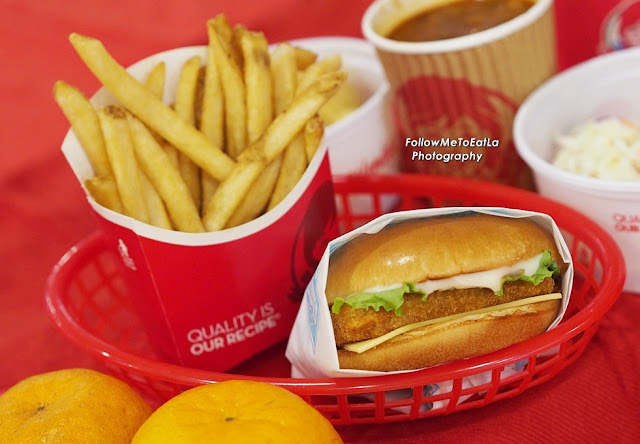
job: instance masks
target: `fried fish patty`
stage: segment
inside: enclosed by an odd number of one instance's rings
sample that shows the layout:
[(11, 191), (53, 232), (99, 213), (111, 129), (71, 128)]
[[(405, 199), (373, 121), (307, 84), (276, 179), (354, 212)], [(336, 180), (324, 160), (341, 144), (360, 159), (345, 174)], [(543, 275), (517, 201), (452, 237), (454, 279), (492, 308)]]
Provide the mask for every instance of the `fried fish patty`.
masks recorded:
[(553, 279), (549, 277), (536, 286), (524, 281), (506, 282), (503, 287), (504, 291), (502, 296), (498, 296), (489, 288), (473, 288), (436, 291), (428, 295), (426, 301), (421, 301), (422, 295), (415, 293), (404, 295), (405, 301), (401, 308), (401, 315), (396, 315), (394, 311), (387, 311), (383, 309), (376, 311), (372, 308), (364, 309), (355, 309), (345, 304), (341, 308), (338, 314), (331, 313), (336, 343), (338, 347), (348, 343), (360, 341), (380, 336), (405, 325), (509, 302), (525, 298), (554, 292), (556, 285)]

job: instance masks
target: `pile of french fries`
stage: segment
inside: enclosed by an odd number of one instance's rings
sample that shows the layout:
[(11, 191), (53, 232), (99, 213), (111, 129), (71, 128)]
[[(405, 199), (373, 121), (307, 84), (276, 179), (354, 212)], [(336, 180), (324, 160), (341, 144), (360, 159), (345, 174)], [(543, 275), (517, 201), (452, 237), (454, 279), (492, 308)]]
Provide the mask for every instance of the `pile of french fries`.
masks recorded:
[(281, 42), (271, 51), (264, 35), (239, 25), (232, 26), (222, 14), (207, 22), (208, 42), (206, 60), (194, 57), (186, 61), (181, 68), (175, 99), (171, 105), (163, 103), (165, 64), (158, 63), (143, 82), (138, 81), (117, 63), (98, 40), (75, 33), (70, 35), (71, 43), (88, 68), (117, 99), (119, 104), (96, 108), (78, 89), (62, 81), (55, 83), (54, 96), (86, 153), (95, 175), (85, 182), (86, 189), (100, 205), (158, 227), (188, 232), (216, 231), (245, 223), (273, 208), (290, 192), (305, 171), (323, 136), (324, 124), (317, 112), (336, 92), (346, 78), (338, 55), (318, 59), (315, 53)]

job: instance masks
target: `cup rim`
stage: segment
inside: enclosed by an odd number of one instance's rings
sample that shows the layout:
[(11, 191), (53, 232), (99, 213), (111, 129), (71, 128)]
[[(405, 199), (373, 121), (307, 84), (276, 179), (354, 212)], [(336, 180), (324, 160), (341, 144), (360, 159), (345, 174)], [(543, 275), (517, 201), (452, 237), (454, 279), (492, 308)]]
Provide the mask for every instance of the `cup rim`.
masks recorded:
[(640, 48), (631, 48), (626, 50), (602, 55), (578, 64), (556, 75), (542, 84), (526, 98), (517, 111), (514, 119), (513, 128), (514, 145), (518, 153), (531, 168), (535, 174), (540, 174), (548, 177), (552, 176), (557, 181), (594, 192), (608, 192), (630, 194), (638, 194), (640, 190), (640, 182), (624, 181), (617, 181), (588, 177), (563, 170), (537, 154), (531, 147), (524, 133), (526, 124), (532, 113), (532, 108), (546, 92), (570, 81), (573, 77), (595, 69), (601, 69), (602, 67), (615, 64), (619, 60), (626, 60), (630, 58), (640, 58)]
[(479, 32), (454, 38), (423, 42), (401, 42), (384, 37), (376, 32), (373, 27), (373, 22), (381, 8), (393, 0), (375, 0), (366, 10), (361, 21), (361, 29), (365, 38), (371, 42), (378, 48), (389, 52), (411, 54), (436, 53), (455, 51), (476, 47), (505, 37), (531, 24), (538, 19), (551, 8), (553, 0), (537, 0), (530, 9), (508, 21)]

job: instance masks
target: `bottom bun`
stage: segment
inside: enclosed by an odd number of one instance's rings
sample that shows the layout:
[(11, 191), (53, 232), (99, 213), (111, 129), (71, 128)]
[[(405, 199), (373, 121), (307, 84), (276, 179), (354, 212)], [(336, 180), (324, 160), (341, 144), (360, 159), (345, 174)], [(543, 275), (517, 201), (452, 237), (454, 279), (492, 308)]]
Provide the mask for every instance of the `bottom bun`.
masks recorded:
[(560, 307), (560, 300), (552, 300), (476, 315), (471, 315), (409, 331), (362, 353), (358, 353), (345, 350), (338, 350), (340, 369), (355, 369), (375, 371), (394, 371), (418, 369), (489, 353), (532, 338), (545, 332), (556, 317)]

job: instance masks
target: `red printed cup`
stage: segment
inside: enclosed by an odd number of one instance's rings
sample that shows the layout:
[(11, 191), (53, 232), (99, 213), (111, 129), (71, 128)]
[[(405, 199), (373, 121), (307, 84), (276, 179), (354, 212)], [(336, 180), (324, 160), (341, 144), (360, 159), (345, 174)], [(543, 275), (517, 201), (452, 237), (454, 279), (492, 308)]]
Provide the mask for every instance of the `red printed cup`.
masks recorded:
[[(102, 207), (87, 194), (88, 200), (97, 217), (100, 226), (120, 260), (131, 299), (156, 352), (166, 360), (187, 366), (219, 371), (225, 371), (265, 349), (288, 338), (305, 289), (329, 241), (338, 235), (333, 190), (326, 143), (322, 143), (297, 185), (278, 206), (256, 219), (240, 226), (211, 233), (184, 233), (154, 227)], [(159, 53), (137, 63), (127, 70), (137, 78), (143, 78), (158, 61), (165, 61), (167, 76), (165, 98), (174, 97), (178, 73), (184, 61), (195, 55), (206, 57), (206, 47), (190, 47)], [(93, 171), (74, 133), (70, 130), (63, 141), (62, 150), (81, 183), (93, 176)], [(91, 100), (97, 105), (115, 103), (115, 99), (103, 88)]]
[(446, 3), (441, 0), (377, 0), (367, 10), (362, 21), (363, 33), (376, 47), (390, 84), (390, 105), (394, 119), (397, 143), (402, 152), (402, 170), (413, 172), (474, 178), (526, 188), (533, 188), (531, 172), (518, 155), (513, 145), (512, 124), (518, 106), (536, 87), (555, 73), (556, 61), (552, 0), (538, 0), (526, 12), (506, 22), (481, 32), (449, 39), (423, 42), (401, 42), (384, 37), (400, 23), (421, 12)]
[(564, 69), (593, 57), (610, 52), (640, 45), (640, 0), (562, 0), (555, 2), (557, 29), (558, 53), (559, 68)]

